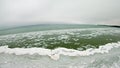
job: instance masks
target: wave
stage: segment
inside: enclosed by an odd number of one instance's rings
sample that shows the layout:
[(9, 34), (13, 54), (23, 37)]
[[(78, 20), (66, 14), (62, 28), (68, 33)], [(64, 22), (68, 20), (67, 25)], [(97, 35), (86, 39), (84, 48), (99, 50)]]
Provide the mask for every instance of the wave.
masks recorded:
[(101, 54), (105, 53), (109, 53), (109, 52), (112, 48), (116, 48), (120, 47), (120, 42), (116, 42), (118, 43), (110, 43), (100, 46), (98, 47), (100, 48), (95, 49), (91, 48), (83, 51), (74, 50), (74, 49), (61, 48), (57, 48), (53, 50), (41, 48), (34, 48), (36, 47), (32, 48), (8, 48), (8, 46), (1, 46), (0, 49), (0, 53), (12, 54), (19, 55), (26, 55), (24, 54), (32, 55), (36, 54), (41, 55), (46, 55), (50, 57), (50, 58), (54, 60), (58, 60), (60, 57), (60, 55), (73, 56), (86, 56), (93, 55), (97, 53), (103, 53)]
[(90, 29), (70, 29), (56, 30), (42, 31), (30, 32), (26, 33), (12, 34), (8, 35), (0, 36), (0, 46), (4, 46), (6, 45), (10, 48), (31, 48), (36, 47), (48, 49), (55, 49), (59, 47), (71, 49), (80, 50), (85, 50), (89, 48), (97, 48), (101, 45), (104, 45), (108, 43), (112, 43), (115, 42), (120, 41), (120, 36), (119, 38), (120, 32), (120, 30), (119, 29), (103, 28), (92, 28)]

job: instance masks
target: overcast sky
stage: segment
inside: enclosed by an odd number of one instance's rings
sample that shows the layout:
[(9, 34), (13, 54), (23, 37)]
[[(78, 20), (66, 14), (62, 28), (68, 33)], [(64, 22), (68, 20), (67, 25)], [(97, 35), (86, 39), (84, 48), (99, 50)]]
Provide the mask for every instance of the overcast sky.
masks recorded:
[(91, 24), (115, 24), (120, 25), (120, 0), (0, 0), (0, 26), (13, 25), (24, 25), (46, 23), (55, 23), (60, 24), (60, 22), (63, 23), (71, 23), (84, 24), (88, 23), (89, 24), (93, 23)]

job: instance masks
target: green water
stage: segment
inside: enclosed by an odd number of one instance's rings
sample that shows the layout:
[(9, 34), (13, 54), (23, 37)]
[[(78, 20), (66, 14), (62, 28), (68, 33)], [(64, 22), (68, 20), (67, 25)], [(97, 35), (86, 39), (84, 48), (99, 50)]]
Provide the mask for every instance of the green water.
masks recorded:
[[(39, 25), (35, 26), (35, 25), (33, 26), (21, 27), (12, 29), (8, 29), (0, 31), (1, 36), (0, 37), (0, 46), (4, 46), (6, 45), (10, 48), (28, 48), (37, 47), (49, 49), (53, 49), (62, 47), (64, 48), (80, 50), (85, 50), (89, 48), (97, 48), (102, 45), (104, 45), (108, 43), (111, 43), (120, 41), (120, 32), (119, 28), (107, 27), (103, 26), (91, 25)], [(6, 35), (3, 35), (4, 34)]]
[[(82, 24), (84, 25), (76, 24), (78, 25), (74, 24), (41, 24), (39, 25), (35, 25), (25, 26), (10, 28), (6, 28), (6, 30), (4, 26), (3, 30), (1, 27), (0, 31), (0, 35), (14, 34), (19, 33), (31, 32), (38, 31), (52, 30), (68, 29), (72, 29), (81, 28), (79, 29), (88, 28), (106, 28), (106, 26), (102, 26), (101, 24), (101, 26), (95, 25), (86, 25)], [(108, 28), (108, 27), (107, 26), (107, 28)]]

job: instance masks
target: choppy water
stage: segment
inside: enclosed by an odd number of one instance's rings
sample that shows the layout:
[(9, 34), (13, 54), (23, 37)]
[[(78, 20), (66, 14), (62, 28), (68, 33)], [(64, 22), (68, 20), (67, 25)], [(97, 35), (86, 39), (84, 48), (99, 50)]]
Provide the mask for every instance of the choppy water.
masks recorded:
[[(53, 27), (52, 26), (51, 24), (52, 29), (48, 28), (50, 27), (48, 25), (47, 28), (41, 29), (44, 28), (39, 26), (39, 29), (34, 27), (35, 28), (32, 27), (30, 31), (27, 26), (23, 32), (23, 28), (12, 29), (2, 30), (0, 32), (1, 36), (0, 37), (0, 68), (118, 68), (120, 67), (119, 62), (120, 64), (120, 29), (118, 28), (109, 27), (97, 26), (87, 26), (81, 27), (77, 25), (67, 25), (67, 27), (65, 27), (65, 25), (55, 29), (56, 27), (57, 26)], [(15, 31), (18, 30), (20, 31)]]
[(0, 56), (0, 68), (120, 68), (120, 48), (113, 48), (113, 49), (109, 51), (109, 53), (100, 54), (96, 54), (88, 56), (72, 56), (74, 57), (68, 56), (64, 56), (62, 55), (59, 60), (55, 61), (57, 60), (53, 60), (48, 57), (49, 56), (33, 55), (21, 55), (5, 54), (1, 53)]

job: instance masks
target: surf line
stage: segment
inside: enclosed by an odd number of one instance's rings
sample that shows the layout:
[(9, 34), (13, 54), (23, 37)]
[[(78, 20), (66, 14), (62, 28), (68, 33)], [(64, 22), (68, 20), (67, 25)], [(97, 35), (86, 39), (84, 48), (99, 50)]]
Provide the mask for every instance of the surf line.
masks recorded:
[(10, 54), (21, 55), (26, 55), (24, 54), (32, 55), (36, 54), (41, 55), (46, 55), (50, 57), (50, 58), (54, 60), (58, 60), (60, 57), (60, 55), (73, 56), (86, 56), (93, 55), (97, 53), (109, 53), (109, 52), (112, 48), (116, 48), (120, 47), (120, 42), (116, 42), (118, 43), (110, 43), (100, 46), (98, 47), (100, 48), (95, 49), (91, 48), (83, 51), (74, 50), (74, 49), (61, 48), (57, 48), (53, 50), (41, 48), (34, 48), (36, 47), (32, 48), (8, 48), (7, 44), (6, 46), (0, 46), (0, 53)]

